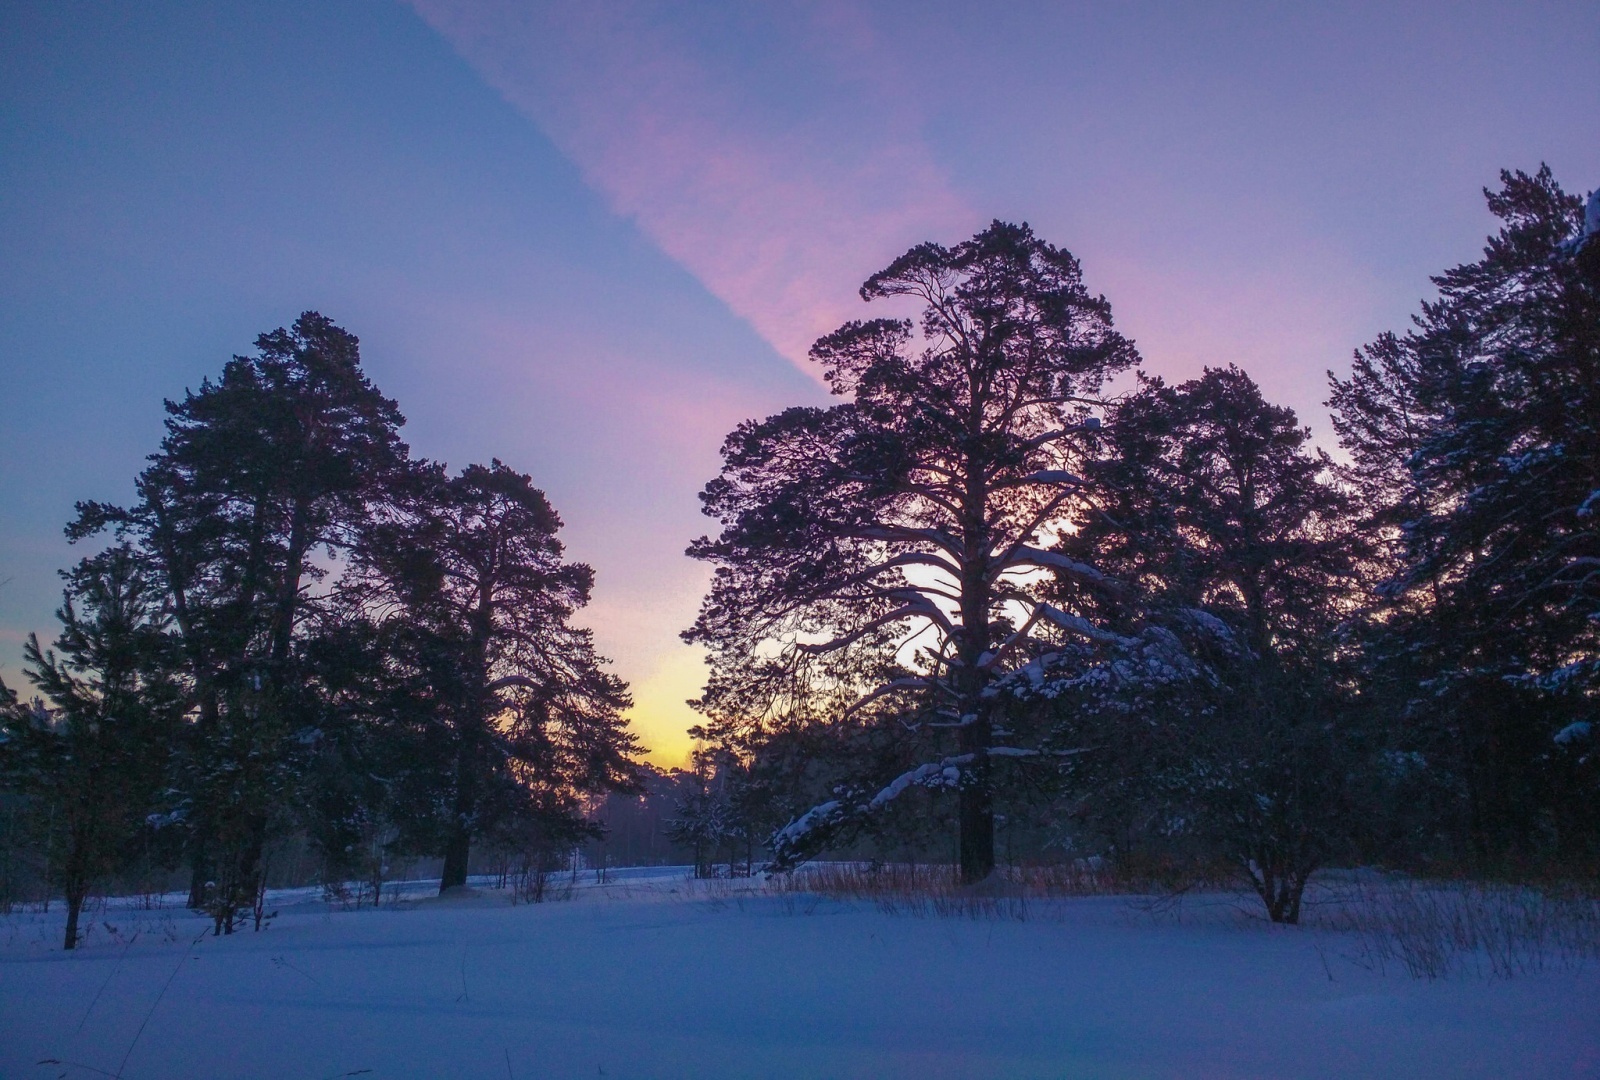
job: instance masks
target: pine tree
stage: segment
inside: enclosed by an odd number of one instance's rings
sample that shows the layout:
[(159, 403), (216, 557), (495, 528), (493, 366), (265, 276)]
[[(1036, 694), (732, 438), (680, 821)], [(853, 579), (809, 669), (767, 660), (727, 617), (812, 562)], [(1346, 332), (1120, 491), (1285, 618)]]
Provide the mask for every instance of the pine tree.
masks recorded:
[(32, 635), (25, 646), (26, 674), (45, 699), (31, 708), (18, 708), (7, 690), (7, 719), (0, 757), (12, 786), (31, 799), (44, 831), (53, 885), (62, 889), (67, 907), (64, 949), (76, 947), (81, 909), (89, 893), (129, 865), (164, 778), (167, 751), (179, 723), (184, 698), (168, 674), (172, 644), (159, 591), (132, 549), (119, 545), (84, 561), (64, 576), (69, 583), (58, 616), (62, 628), (53, 648), (47, 649)]
[(699, 704), (718, 740), (734, 741), (739, 730), (821, 724), (862, 735), (856, 774), (841, 779), (837, 795), (796, 818), (773, 838), (779, 864), (793, 862), (859, 825), (911, 785), (957, 791), (961, 875), (971, 883), (985, 878), (994, 867), (994, 761), (1038, 751), (1006, 744), (988, 687), (1028, 659), (1044, 635), (1080, 633), (1085, 626), (1040, 599), (1027, 572), (1049, 566), (1096, 583), (1101, 575), (1036, 545), (1067, 518), (1085, 490), (1073, 468), (1096, 395), (1107, 377), (1134, 364), (1134, 347), (1112, 329), (1109, 304), (1085, 290), (1078, 261), (1019, 226), (998, 223), (950, 250), (930, 242), (913, 249), (864, 283), (863, 299), (906, 297), (924, 306), (920, 325), (891, 318), (849, 323), (815, 343), (811, 355), (843, 402), (827, 409), (798, 408), (737, 428), (725, 442), (723, 471), (703, 492), (704, 511), (724, 526), (720, 537), (696, 540), (689, 553), (716, 566), (712, 589), (686, 639), (709, 647), (713, 672)]
[(677, 774), (680, 792), (674, 802), (675, 817), (667, 822), (667, 836), (672, 842), (693, 851), (695, 878), (705, 878), (713, 876), (716, 851), (728, 837), (727, 805), (722, 792), (717, 789), (704, 760), (696, 760), (694, 770)]
[[(1334, 420), (1375, 509), (1373, 525), (1388, 529), (1392, 558), (1374, 656), (1375, 677), (1396, 688), (1393, 712), (1407, 717), (1418, 747), (1455, 776), (1466, 792), (1466, 819), (1479, 857), (1529, 857), (1537, 853), (1549, 814), (1567, 853), (1600, 847), (1600, 818), (1587, 808), (1594, 791), (1570, 771), (1582, 753), (1570, 726), (1587, 718), (1600, 687), (1600, 355), (1600, 222), (1586, 220), (1581, 200), (1562, 191), (1546, 166), (1534, 174), (1502, 172), (1500, 191), (1485, 191), (1491, 211), (1505, 223), (1478, 260), (1435, 277), (1439, 299), (1424, 304), (1411, 333), (1384, 336), (1359, 354), (1349, 380), (1333, 379)], [(1591, 218), (1600, 218), (1600, 203), (1590, 196)]]
[(316, 735), (305, 749), (299, 783), (302, 810), (297, 823), (320, 856), (322, 880), (331, 893), (342, 894), (346, 881), (361, 882), (356, 899), (369, 892), (375, 905), (400, 837), (395, 781), (409, 755), (401, 726), (390, 722), (394, 700), (387, 683), (383, 642), (370, 622), (336, 609), (336, 616), (319, 619), (316, 632), (307, 636), (301, 655), (301, 672), (308, 692), (301, 698)]
[(571, 618), (588, 601), (594, 574), (587, 565), (563, 561), (557, 513), (529, 478), (496, 461), (449, 477), (441, 466), (418, 466), (388, 517), (365, 533), (343, 596), (367, 612), (380, 636), (387, 669), (389, 737), (410, 748), (396, 778), (399, 816), (413, 846), (444, 855), (441, 890), (465, 884), (473, 840), (494, 837), (523, 847), (570, 847), (586, 834), (581, 797), (588, 793), (633, 787), (637, 743), (621, 714), (629, 703), (626, 687), (594, 652), (590, 631), (572, 625)]
[(183, 669), (196, 709), (177, 764), (175, 817), (189, 829), (194, 872), (190, 903), (209, 905), (230, 933), (237, 910), (257, 902), (265, 881), (266, 844), (273, 829), (287, 827), (293, 807), (308, 705), (297, 646), (317, 605), (312, 588), (327, 573), (313, 552), (342, 550), (407, 455), (396, 433), (403, 418), (362, 374), (357, 339), (316, 312), (306, 312), (291, 328), (260, 335), (255, 356), (232, 358), (219, 380), (168, 404), (167, 436), (138, 481), (138, 501), (127, 509), (84, 503), (68, 535), (77, 540), (110, 526), (132, 541), (166, 595), (182, 647)]
[[(1053, 671), (1071, 693), (1049, 682), (1024, 698), (1060, 696), (1072, 738), (1101, 747), (1103, 752), (1072, 763), (1080, 782), (1094, 782), (1111, 818), (1137, 813), (1171, 823), (1164, 831), (1193, 838), (1235, 866), (1260, 895), (1273, 921), (1296, 922), (1307, 877), (1343, 848), (1351, 835), (1351, 783), (1360, 746), (1349, 729), (1339, 633), (1352, 607), (1365, 545), (1354, 529), (1352, 498), (1332, 482), (1330, 458), (1309, 448), (1309, 433), (1290, 410), (1267, 403), (1246, 373), (1229, 366), (1173, 388), (1152, 379), (1112, 410), (1102, 436), (1104, 452), (1085, 468), (1103, 500), (1059, 549), (1142, 588), (1116, 594), (1083, 589), (1071, 577), (1060, 580), (1057, 602), (1127, 634), (1154, 617), (1186, 638), (1185, 655), (1204, 664), (1187, 677), (1150, 680), (1120, 656), (1109, 666), (1092, 656), (1078, 671), (1062, 662)], [(1195, 634), (1198, 618), (1226, 629), (1218, 635)]]
[[(1268, 403), (1247, 373), (1231, 367), (1206, 369), (1202, 377), (1174, 387), (1152, 378), (1114, 407), (1098, 441), (1105, 450), (1086, 466), (1099, 496), (1096, 507), (1059, 546), (1064, 555), (1095, 559), (1123, 580), (1146, 582), (1140, 603), (1171, 611), (1203, 609), (1226, 621), (1243, 646), (1255, 655), (1299, 655), (1344, 615), (1364, 545), (1349, 526), (1354, 507), (1350, 494), (1333, 482), (1333, 461), (1310, 446), (1310, 430), (1300, 426), (1292, 410)], [(1084, 589), (1071, 577), (1062, 580), (1060, 602), (1123, 624), (1143, 611), (1124, 602), (1129, 594)]]

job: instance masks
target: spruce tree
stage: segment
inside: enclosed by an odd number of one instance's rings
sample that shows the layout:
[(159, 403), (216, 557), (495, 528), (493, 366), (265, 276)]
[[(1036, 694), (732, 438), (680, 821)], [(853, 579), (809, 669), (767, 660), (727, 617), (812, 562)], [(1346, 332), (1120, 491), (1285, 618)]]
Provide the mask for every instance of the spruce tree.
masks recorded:
[[(1097, 456), (1085, 467), (1102, 499), (1059, 549), (1075, 560), (1093, 561), (1131, 586), (1116, 594), (1084, 589), (1068, 576), (1058, 581), (1057, 601), (1127, 635), (1154, 619), (1184, 638), (1192, 665), (1181, 677), (1151, 679), (1122, 656), (1056, 663), (1043, 685), (1017, 687), (1022, 699), (1058, 699), (1070, 737), (1101, 749), (1071, 763), (1081, 817), (1089, 806), (1111, 835), (1137, 818), (1168, 822), (1161, 831), (1229, 862), (1261, 897), (1272, 921), (1295, 922), (1308, 876), (1332, 857), (1348, 853), (1362, 742), (1351, 729), (1342, 629), (1352, 609), (1366, 545), (1354, 528), (1351, 495), (1332, 481), (1332, 460), (1309, 447), (1310, 433), (1289, 409), (1269, 404), (1246, 373), (1229, 366), (1174, 387), (1152, 379), (1110, 411)], [(1203, 635), (1207, 620), (1222, 632)]]

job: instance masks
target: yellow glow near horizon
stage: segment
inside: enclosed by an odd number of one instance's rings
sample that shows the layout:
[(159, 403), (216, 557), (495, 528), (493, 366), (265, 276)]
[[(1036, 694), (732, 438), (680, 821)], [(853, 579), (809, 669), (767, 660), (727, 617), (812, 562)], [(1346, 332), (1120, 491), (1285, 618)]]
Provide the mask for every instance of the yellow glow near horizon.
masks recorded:
[(705, 682), (706, 670), (700, 651), (683, 648), (664, 658), (648, 676), (633, 685), (634, 706), (626, 713), (634, 732), (646, 748), (645, 759), (660, 768), (681, 768), (687, 765), (694, 745), (686, 730), (702, 719), (686, 703), (688, 699), (699, 696)]

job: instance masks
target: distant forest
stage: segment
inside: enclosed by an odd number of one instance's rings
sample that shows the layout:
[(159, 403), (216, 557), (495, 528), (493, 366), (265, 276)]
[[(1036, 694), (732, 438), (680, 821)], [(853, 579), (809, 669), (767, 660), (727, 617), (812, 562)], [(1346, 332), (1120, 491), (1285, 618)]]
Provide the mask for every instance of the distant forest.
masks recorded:
[(1336, 454), (1227, 359), (1180, 384), (1151, 376), (1070, 253), (1000, 221), (963, 243), (918, 245), (861, 285), (862, 299), (910, 298), (922, 316), (847, 322), (810, 350), (837, 402), (744, 422), (725, 438), (722, 469), (700, 495), (714, 528), (687, 549), (712, 569), (712, 585), (685, 637), (709, 657), (692, 768), (665, 773), (645, 765), (624, 719), (630, 694), (576, 622), (595, 574), (564, 556), (559, 515), (531, 477), (498, 460), (454, 470), (410, 454), (399, 409), (363, 374), (357, 337), (313, 311), (167, 406), (166, 432), (124, 506), (81, 501), (65, 532), (87, 555), (66, 571), (57, 634), (25, 645), (26, 689), (0, 685), (0, 908), (65, 898), (69, 949), (90, 896), (181, 887), (222, 933), (269, 920), (268, 885), (320, 883), (331, 897), (376, 897), (386, 881), (424, 866), (449, 890), (480, 871), (536, 900), (549, 873), (682, 860), (701, 874), (780, 873), (819, 856), (951, 864), (976, 888), (1000, 866), (1093, 860), (1175, 883), (1227, 880), (1256, 893), (1272, 921), (1297, 922), (1306, 881), (1322, 867), (1368, 865), (1421, 874), (1600, 885), (1600, 306), (1600, 198), (1567, 194), (1544, 169), (1504, 174), (1487, 204), (1502, 224), (1478, 261), (1442, 272), (1411, 326), (1357, 349), (1347, 376), (1328, 374)]

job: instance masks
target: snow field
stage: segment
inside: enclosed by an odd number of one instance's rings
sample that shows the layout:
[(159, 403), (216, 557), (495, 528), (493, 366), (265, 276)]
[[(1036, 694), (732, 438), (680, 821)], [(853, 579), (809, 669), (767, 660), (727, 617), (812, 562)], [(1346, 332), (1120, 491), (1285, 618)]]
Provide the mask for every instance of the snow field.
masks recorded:
[(1454, 979), (1429, 982), (1360, 967), (1352, 937), (1326, 930), (1269, 928), (1230, 916), (1228, 904), (1178, 922), (1150, 919), (1115, 897), (1030, 902), (1028, 921), (890, 916), (868, 904), (769, 893), (753, 883), (687, 881), (680, 870), (642, 872), (576, 888), (571, 901), (516, 907), (495, 891), (333, 912), (308, 889), (277, 894), (279, 916), (267, 931), (211, 938), (208, 922), (179, 909), (106, 908), (86, 946), (62, 953), (58, 912), (0, 918), (0, 1076), (143, 1078), (534, 1077), (1600, 1077), (1600, 971), (1594, 966), (1508, 980)]

